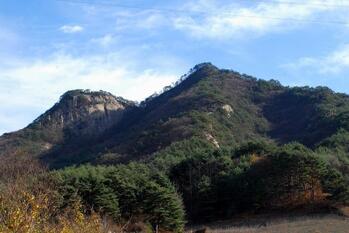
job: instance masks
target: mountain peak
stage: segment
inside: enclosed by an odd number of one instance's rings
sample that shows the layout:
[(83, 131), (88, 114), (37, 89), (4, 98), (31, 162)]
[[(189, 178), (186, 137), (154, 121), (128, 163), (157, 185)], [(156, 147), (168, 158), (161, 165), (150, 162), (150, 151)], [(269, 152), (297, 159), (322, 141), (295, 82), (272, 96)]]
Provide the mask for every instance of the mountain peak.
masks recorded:
[(107, 115), (112, 112), (123, 110), (127, 107), (134, 105), (133, 101), (129, 101), (120, 97), (116, 97), (110, 93), (105, 91), (95, 91), (78, 89), (68, 91), (61, 96), (59, 102), (55, 104), (52, 108), (35, 120), (35, 122), (51, 122), (49, 121), (60, 119), (59, 121), (64, 122), (72, 122), (88, 116)]
[(202, 62), (204, 63), (200, 63), (194, 66), (193, 69), (194, 70), (210, 69), (214, 69), (217, 70), (218, 68), (211, 63), (209, 62)]
[(92, 101), (102, 102), (106, 101), (107, 102), (118, 102), (119, 104), (126, 105), (135, 105), (135, 102), (130, 100), (124, 99), (125, 98), (119, 96), (117, 97), (112, 94), (109, 92), (101, 90), (97, 91), (92, 91), (88, 89), (76, 89), (74, 90), (70, 90), (66, 92), (61, 96), (59, 101), (57, 104), (63, 103), (66, 102), (70, 102), (73, 100), (77, 101), (78, 100), (86, 100), (81, 104), (87, 104)]
[(73, 90), (70, 90), (64, 93), (60, 98), (59, 103), (72, 100), (72, 99), (88, 97), (99, 97), (106, 98), (104, 97), (116, 98), (115, 96), (108, 92), (100, 90), (101, 91), (92, 91), (88, 89), (77, 89)]
[(211, 63), (209, 62), (203, 62), (205, 63), (200, 63), (196, 65), (191, 69), (190, 69), (189, 73), (184, 76), (188, 77), (194, 74), (197, 74), (203, 77), (208, 76), (210, 73), (219, 71), (219, 68), (218, 68)]
[(60, 141), (64, 138), (72, 136), (81, 137), (94, 137), (99, 135), (112, 126), (118, 123), (127, 109), (134, 106), (133, 102), (124, 99), (120, 97), (116, 97), (110, 93), (105, 91), (98, 91), (82, 90), (70, 90), (63, 94), (58, 102), (50, 109), (36, 119), (33, 123), (29, 125), (29, 128), (35, 129), (42, 128), (50, 134), (58, 135), (54, 141)]

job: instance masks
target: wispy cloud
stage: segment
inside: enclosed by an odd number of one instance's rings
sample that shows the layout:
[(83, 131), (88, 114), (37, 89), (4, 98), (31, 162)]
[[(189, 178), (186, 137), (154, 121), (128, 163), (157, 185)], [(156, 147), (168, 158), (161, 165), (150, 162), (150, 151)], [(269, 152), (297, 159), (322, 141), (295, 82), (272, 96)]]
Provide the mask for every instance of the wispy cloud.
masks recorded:
[(158, 29), (162, 27), (172, 27), (171, 19), (174, 15), (166, 15), (166, 12), (157, 11), (151, 10), (142, 10), (137, 12), (125, 10), (124, 11), (120, 11), (114, 14), (116, 18), (116, 28), (118, 31), (123, 30), (131, 31), (134, 30), (149, 30), (147, 31)]
[[(235, 37), (244, 37), (246, 33), (250, 33), (249, 36), (261, 35), (270, 32), (288, 30), (296, 26), (303, 25), (312, 20), (319, 13), (332, 11), (338, 9), (338, 2), (334, 0), (330, 0), (322, 2), (315, 0), (288, 2), (283, 0), (268, 2), (261, 2), (248, 7), (235, 4), (220, 6), (213, 1), (207, 0), (193, 1), (185, 7), (199, 12), (203, 12), (202, 17), (184, 16), (174, 18), (174, 26), (179, 30), (187, 32), (192, 36), (196, 38), (227, 39)], [(349, 7), (344, 5), (341, 9)]]
[(294, 70), (310, 69), (318, 73), (327, 74), (333, 74), (338, 73), (349, 70), (349, 44), (347, 44), (342, 46), (336, 50), (325, 56), (321, 57), (303, 57), (294, 62), (282, 65), (283, 68)]
[[(233, 38), (242, 38), (260, 36), (272, 32), (276, 32), (290, 30), (313, 23), (319, 22), (327, 20), (320, 16), (324, 13), (334, 12), (335, 19), (341, 18), (349, 8), (349, 4), (340, 3), (336, 0), (328, 0), (322, 1), (316, 0), (300, 1), (302, 0), (289, 1), (285, 0), (263, 1), (254, 1), (250, 2), (240, 1), (228, 1), (224, 4), (219, 4), (220, 1), (210, 0), (190, 0), (180, 6), (173, 6), (154, 8), (131, 8), (114, 8), (111, 9), (104, 6), (84, 6), (85, 12), (101, 19), (106, 19), (114, 25), (118, 32), (123, 31), (130, 31), (141, 30), (154, 31), (163, 28), (179, 31), (189, 35), (193, 38), (206, 39), (221, 39), (225, 40)], [(334, 21), (329, 18), (328, 21)]]
[(76, 33), (81, 32), (85, 29), (82, 26), (78, 25), (64, 25), (58, 29), (61, 29), (59, 30), (65, 33)]
[(110, 45), (115, 42), (116, 38), (116, 37), (110, 34), (107, 34), (101, 37), (93, 38), (92, 37), (91, 42), (96, 43), (103, 47), (106, 47)]

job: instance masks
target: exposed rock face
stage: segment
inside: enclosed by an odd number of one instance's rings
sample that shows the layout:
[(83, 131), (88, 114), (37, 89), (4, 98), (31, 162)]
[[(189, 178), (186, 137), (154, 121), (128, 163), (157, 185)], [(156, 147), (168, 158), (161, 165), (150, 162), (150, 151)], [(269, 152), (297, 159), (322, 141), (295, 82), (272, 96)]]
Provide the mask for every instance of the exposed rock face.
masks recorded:
[[(118, 124), (127, 110), (133, 108), (135, 104), (120, 97), (116, 97), (109, 93), (104, 91), (92, 92), (88, 90), (75, 90), (69, 91), (62, 95), (59, 102), (46, 112), (37, 118), (34, 122), (24, 129), (13, 133), (5, 134), (0, 140), (0, 147), (4, 149), (0, 151), (0, 155), (5, 154), (18, 154), (18, 150), (25, 154), (29, 154), (35, 156), (47, 151), (54, 149), (58, 145), (60, 145), (78, 141), (84, 144), (101, 136), (107, 130)], [(21, 151), (16, 149), (21, 147)]]
[(56, 130), (61, 130), (59, 129), (68, 130), (72, 135), (87, 136), (92, 136), (100, 133), (107, 129), (113, 125), (117, 124), (123, 115), (125, 109), (134, 105), (132, 102), (123, 99), (119, 97), (116, 97), (109, 93), (101, 91), (97, 92), (93, 92), (86, 90), (75, 90), (67, 92), (63, 95), (58, 103), (52, 108), (35, 120), (33, 124), (40, 127), (50, 128)]
[(216, 148), (220, 148), (219, 142), (214, 138), (216, 137), (214, 137), (210, 134), (206, 132), (204, 135), (205, 135), (206, 140), (213, 144)]
[(229, 104), (226, 104), (222, 106), (222, 109), (227, 113), (225, 114), (229, 117), (231, 117), (231, 113), (232, 114), (234, 110), (233, 109)]

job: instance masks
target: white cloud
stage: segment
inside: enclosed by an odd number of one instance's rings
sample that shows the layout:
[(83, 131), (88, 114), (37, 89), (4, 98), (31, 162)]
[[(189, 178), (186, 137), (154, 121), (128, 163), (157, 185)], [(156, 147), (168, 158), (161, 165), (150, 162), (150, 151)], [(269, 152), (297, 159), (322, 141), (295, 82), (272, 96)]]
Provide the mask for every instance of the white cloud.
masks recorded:
[(307, 68), (311, 68), (319, 73), (326, 74), (333, 73), (331, 74), (339, 73), (345, 70), (349, 70), (349, 44), (346, 44), (335, 51), (325, 56), (321, 57), (304, 57), (300, 58), (295, 62), (286, 64), (281, 67), (293, 70), (298, 70)]
[(150, 29), (159, 27), (167, 25), (168, 22), (166, 21), (168, 20), (164, 14), (157, 13), (153, 13), (146, 17), (145, 17), (139, 25), (141, 27), (146, 29)]
[(127, 31), (138, 30), (146, 30), (150, 31), (152, 30), (162, 28), (160, 27), (172, 26), (171, 19), (174, 15), (166, 15), (166, 12), (157, 11), (151, 10), (144, 10), (139, 12), (129, 11), (121, 11), (113, 14), (116, 18), (116, 29), (119, 31), (123, 30)]
[(158, 72), (153, 69), (136, 70), (134, 65), (131, 61), (129, 62), (119, 54), (111, 53), (109, 54), (81, 57), (75, 57), (65, 54), (57, 54), (45, 59), (38, 59), (34, 61), (24, 61), (15, 64), (11, 67), (0, 67), (0, 99), (2, 111), (0, 113), (10, 112), (11, 118), (0, 114), (0, 135), (2, 130), (14, 130), (23, 127), (54, 104), (66, 90), (79, 89), (104, 90), (128, 99), (140, 101), (157, 91), (177, 80), (179, 74), (165, 71), (160, 68)]
[[(38, 100), (44, 96), (51, 96), (55, 98), (69, 89), (74, 89), (78, 88), (95, 90), (104, 89), (111, 92), (131, 99), (140, 100), (151, 94), (155, 91), (170, 83), (178, 78), (178, 74), (173, 75), (165, 73), (160, 73), (150, 69), (135, 71), (130, 63), (127, 63), (119, 54), (109, 54), (97, 56), (81, 57), (77, 58), (70, 55), (62, 54), (57, 54), (46, 60), (41, 59), (31, 62), (21, 64), (15, 67), (2, 70), (0, 79), (1, 83), (16, 83), (17, 88), (16, 93), (29, 94), (33, 97), (37, 96)], [(47, 98), (44, 99), (39, 102), (46, 102)]]
[[(330, 0), (323, 2), (315, 0), (289, 2), (281, 0), (270, 2), (261, 2), (249, 7), (244, 7), (235, 4), (219, 6), (215, 1), (203, 0), (199, 1), (195, 1), (186, 6), (187, 9), (192, 9), (201, 13), (203, 17), (181, 16), (174, 18), (173, 22), (176, 29), (187, 32), (192, 36), (198, 38), (225, 39), (240, 37), (261, 35), (265, 33), (282, 30), (287, 30), (296, 26), (303, 25), (312, 20), (320, 13), (338, 10), (338, 2), (334, 0)], [(343, 6), (340, 10), (344, 10), (349, 6)]]
[(67, 33), (76, 33), (81, 32), (85, 29), (81, 26), (77, 25), (63, 25), (63, 26), (59, 28), (62, 32)]
[(94, 37), (91, 41), (98, 44), (103, 47), (108, 47), (110, 45), (115, 42), (116, 38), (112, 35), (111, 34), (107, 34), (101, 37), (95, 38)]
[[(224, 39), (253, 37), (262, 35), (272, 32), (286, 31), (318, 21), (335, 21), (346, 17), (346, 11), (349, 9), (348, 4), (339, 5), (338, 0), (309, 0), (305, 1), (297, 0), (291, 2), (286, 0), (262, 1), (225, 1), (225, 4), (218, 4), (223, 1), (207, 0), (191, 0), (179, 7), (171, 6), (155, 9), (122, 9), (108, 8), (104, 6), (98, 7), (92, 5), (84, 8), (86, 14), (109, 22), (118, 32), (123, 31), (130, 32), (140, 30), (147, 30), (147, 32), (158, 32), (160, 28), (178, 30), (195, 38), (212, 39)], [(331, 12), (335, 13), (329, 18)], [(327, 17), (323, 17), (325, 12)]]

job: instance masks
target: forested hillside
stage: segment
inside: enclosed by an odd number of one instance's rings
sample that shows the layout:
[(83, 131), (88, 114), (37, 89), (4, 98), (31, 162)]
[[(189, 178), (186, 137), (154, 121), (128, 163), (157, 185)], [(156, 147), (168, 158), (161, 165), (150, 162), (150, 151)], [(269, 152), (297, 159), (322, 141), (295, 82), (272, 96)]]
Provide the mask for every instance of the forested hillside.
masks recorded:
[[(166, 87), (161, 94), (154, 95), (139, 103), (115, 97), (109, 93), (78, 90), (70, 91), (63, 95), (58, 103), (26, 128), (16, 132), (3, 135), (0, 139), (0, 153), (3, 159), (10, 158), (9, 163), (31, 160), (47, 165), (51, 170), (44, 172), (55, 184), (54, 191), (62, 200), (54, 201), (56, 209), (62, 211), (76, 203), (80, 204), (84, 214), (90, 215), (96, 213), (109, 218), (121, 226), (130, 222), (135, 225), (142, 223), (142, 229), (160, 229), (164, 231), (182, 231), (186, 222), (199, 222), (230, 218), (243, 213), (255, 213), (301, 209), (306, 210), (336, 211), (349, 203), (349, 96), (335, 92), (325, 87), (286, 87), (274, 80), (266, 81), (232, 71), (219, 69), (208, 62), (196, 66), (171, 87)], [(27, 188), (29, 193), (34, 192), (31, 186)]]
[(172, 87), (166, 87), (162, 94), (152, 96), (139, 104), (102, 92), (74, 91), (67, 92), (55, 106), (25, 129), (0, 137), (0, 147), (15, 153), (29, 151), (31, 155), (40, 157), (55, 167), (59, 167), (87, 162), (112, 163), (150, 157), (155, 153), (161, 151), (173, 143), (196, 137), (209, 141), (216, 147), (235, 146), (247, 140), (265, 140), (283, 144), (296, 141), (314, 149), (339, 133), (343, 134), (348, 127), (349, 96), (336, 93), (325, 87), (310, 88), (306, 87), (291, 88), (283, 86), (275, 80), (267, 81), (261, 80), (229, 70), (221, 70), (206, 62), (196, 66)]

